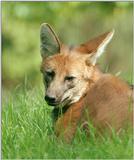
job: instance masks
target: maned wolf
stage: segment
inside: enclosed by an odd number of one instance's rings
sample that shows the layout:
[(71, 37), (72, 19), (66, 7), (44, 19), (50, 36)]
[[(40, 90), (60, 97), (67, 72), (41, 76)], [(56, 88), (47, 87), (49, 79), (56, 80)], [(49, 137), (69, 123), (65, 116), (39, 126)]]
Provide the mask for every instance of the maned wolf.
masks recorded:
[(110, 131), (112, 127), (117, 131), (118, 131), (125, 126), (126, 121), (132, 121), (132, 89), (124, 82), (115, 76), (108, 74), (104, 74), (97, 68), (96, 63), (97, 60), (103, 52), (106, 46), (110, 41), (113, 37), (114, 31), (108, 32), (98, 37), (78, 46), (70, 48), (60, 43), (60, 42), (55, 33), (52, 29), (48, 24), (45, 23), (41, 25), (40, 37), (41, 39), (41, 54), (42, 58), (41, 71), (43, 75), (45, 87), (46, 87), (45, 98), (46, 101), (49, 105), (54, 106), (53, 114), (54, 116), (54, 126), (56, 135), (61, 137), (62, 136), (64, 137), (65, 141), (70, 142), (74, 136), (75, 133), (78, 126), (79, 125), (84, 129), (88, 130), (90, 136), (90, 128), (88, 124), (88, 121), (92, 122), (93, 126), (101, 133), (106, 129)]

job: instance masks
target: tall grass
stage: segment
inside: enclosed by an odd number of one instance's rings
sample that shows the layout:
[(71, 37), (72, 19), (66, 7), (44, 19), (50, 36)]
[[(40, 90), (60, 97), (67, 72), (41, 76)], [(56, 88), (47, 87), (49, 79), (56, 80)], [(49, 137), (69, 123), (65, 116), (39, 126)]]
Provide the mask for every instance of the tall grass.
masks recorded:
[(67, 159), (74, 159), (72, 158), (83, 159), (85, 158), (90, 159), (98, 158), (105, 159), (117, 158), (126, 159), (132, 159), (133, 150), (132, 145), (132, 130), (131, 128), (124, 130), (121, 137), (115, 134), (113, 134), (111, 138), (106, 136), (99, 138), (94, 137), (94, 131), (89, 138), (87, 137), (84, 132), (80, 132), (79, 128), (72, 144), (67, 144), (62, 141), (57, 139), (54, 134), (52, 127), (51, 112), (52, 108), (46, 104), (43, 98), (43, 93), (38, 89), (34, 89), (30, 91), (25, 88), (24, 90), (17, 89), (9, 94), (8, 98), (3, 95), (2, 112), (2, 155), (3, 159), (23, 159), (21, 158), (30, 159), (50, 159), (48, 158), (55, 159), (53, 158), (62, 159), (60, 158)]

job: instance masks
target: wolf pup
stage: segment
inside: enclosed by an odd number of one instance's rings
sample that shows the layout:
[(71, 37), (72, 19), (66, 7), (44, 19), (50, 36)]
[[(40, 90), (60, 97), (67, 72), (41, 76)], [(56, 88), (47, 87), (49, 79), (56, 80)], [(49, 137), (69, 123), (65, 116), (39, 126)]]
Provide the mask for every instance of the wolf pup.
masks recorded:
[(108, 32), (103, 34), (98, 37), (78, 46), (69, 48), (61, 43), (55, 33), (52, 29), (48, 24), (45, 23), (41, 25), (40, 35), (41, 43), (41, 54), (42, 58), (41, 71), (43, 75), (44, 82), (46, 90), (45, 95), (45, 99), (48, 104), (54, 107), (53, 113), (54, 117), (54, 127), (56, 135), (64, 138), (66, 142), (70, 142), (74, 136), (78, 126), (79, 125), (90, 133), (90, 128), (88, 124), (91, 121), (94, 127), (101, 133), (106, 129), (110, 131), (112, 127), (117, 131), (124, 127), (127, 120), (132, 121), (132, 108), (130, 108), (131, 104), (132, 89), (124, 82), (115, 76), (109, 74), (105, 74), (100, 71), (96, 65), (97, 60), (102, 54), (105, 48), (112, 38), (115, 31)]

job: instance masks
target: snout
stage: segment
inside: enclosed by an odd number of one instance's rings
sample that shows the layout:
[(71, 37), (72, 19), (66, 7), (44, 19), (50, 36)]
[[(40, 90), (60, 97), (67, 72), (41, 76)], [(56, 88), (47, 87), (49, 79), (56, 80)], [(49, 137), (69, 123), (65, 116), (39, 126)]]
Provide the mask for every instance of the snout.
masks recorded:
[(48, 104), (54, 106), (58, 105), (58, 103), (57, 98), (53, 96), (54, 97), (46, 95), (45, 98), (45, 99), (47, 103)]

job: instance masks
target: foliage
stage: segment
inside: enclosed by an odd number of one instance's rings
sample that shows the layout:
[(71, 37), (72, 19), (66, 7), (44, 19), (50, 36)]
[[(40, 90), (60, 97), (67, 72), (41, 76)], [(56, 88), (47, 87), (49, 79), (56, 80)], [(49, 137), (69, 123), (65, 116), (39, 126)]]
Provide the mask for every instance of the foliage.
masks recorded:
[(56, 159), (54, 158), (61, 159), (85, 159), (83, 158), (90, 159), (95, 159), (93, 158), (102, 159), (112, 159), (112, 158), (116, 159), (120, 158), (121, 159), (131, 159), (133, 150), (132, 145), (132, 129), (130, 128), (127, 130), (122, 130), (122, 135), (120, 137), (113, 132), (112, 138), (106, 135), (102, 137), (95, 137), (93, 128), (90, 130), (92, 131), (90, 137), (87, 137), (84, 132), (78, 131), (76, 136), (72, 144), (67, 144), (62, 141), (57, 140), (52, 129), (51, 112), (52, 108), (44, 103), (43, 97), (43, 93), (38, 89), (34, 89), (31, 91), (27, 90), (26, 88), (21, 90), (17, 87), (8, 98), (3, 96), (2, 123), (2, 155), (3, 159)]
[(105, 71), (108, 67), (108, 71), (114, 74), (117, 72), (122, 71), (120, 76), (131, 83), (132, 63), (132, 6), (132, 2), (2, 2), (2, 78), (4, 87), (8, 88), (10, 87), (14, 87), (19, 84), (24, 82), (25, 78), (27, 78), (30, 85), (38, 85), (41, 80), (39, 69), (41, 60), (40, 54), (39, 33), (41, 23), (46, 22), (50, 24), (55, 30), (59, 36), (61, 41), (69, 45), (71, 44), (76, 45), (84, 42), (91, 38), (96, 36), (113, 28), (115, 28), (115, 35), (111, 43), (107, 49), (109, 53), (105, 53), (100, 60), (102, 68)]

